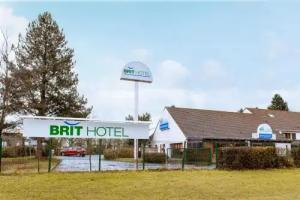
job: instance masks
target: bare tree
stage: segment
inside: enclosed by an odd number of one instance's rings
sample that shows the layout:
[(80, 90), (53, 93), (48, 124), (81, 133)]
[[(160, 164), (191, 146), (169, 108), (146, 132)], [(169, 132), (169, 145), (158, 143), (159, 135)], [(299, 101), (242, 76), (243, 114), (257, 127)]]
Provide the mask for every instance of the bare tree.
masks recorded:
[(1, 37), (3, 40), (0, 51), (0, 172), (1, 170), (1, 165), (2, 143), (2, 134), (3, 130), (7, 127), (8, 123), (7, 124), (6, 117), (10, 114), (11, 114), (13, 110), (12, 107), (12, 100), (11, 102), (13, 92), (12, 91), (12, 83), (11, 72), (14, 66), (14, 63), (12, 58), (14, 46), (10, 45), (9, 42), (7, 34), (3, 31), (1, 29)]
[(7, 34), (3, 31), (1, 31), (1, 34), (3, 39), (3, 43), (0, 50), (0, 135), (7, 126), (6, 121), (6, 117), (13, 112), (12, 105), (13, 92), (12, 91), (12, 80), (11, 73), (15, 65), (14, 64), (13, 60), (14, 50), (14, 46), (10, 44), (8, 38)]

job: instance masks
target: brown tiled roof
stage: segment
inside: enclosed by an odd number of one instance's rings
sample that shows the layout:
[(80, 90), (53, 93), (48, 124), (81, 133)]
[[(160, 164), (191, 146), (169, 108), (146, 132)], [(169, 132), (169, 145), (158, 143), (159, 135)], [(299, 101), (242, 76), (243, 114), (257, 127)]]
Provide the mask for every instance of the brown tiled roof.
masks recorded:
[(298, 112), (292, 112), (275, 110), (271, 110), (252, 108), (246, 108), (252, 113), (256, 116), (264, 119), (264, 122), (268, 123), (272, 128), (278, 131), (296, 130), (300, 131), (300, 113)]
[(251, 113), (246, 113), (232, 112), (208, 110), (184, 108), (172, 107), (165, 107), (188, 139), (196, 138), (194, 139), (213, 138), (248, 139), (252, 138), (252, 133), (255, 133), (259, 124), (268, 123), (277, 135), (277, 139), (283, 139), (282, 135), (278, 134), (280, 130), (300, 130), (300, 113), (283, 111), (275, 111), (260, 109), (247, 108)]

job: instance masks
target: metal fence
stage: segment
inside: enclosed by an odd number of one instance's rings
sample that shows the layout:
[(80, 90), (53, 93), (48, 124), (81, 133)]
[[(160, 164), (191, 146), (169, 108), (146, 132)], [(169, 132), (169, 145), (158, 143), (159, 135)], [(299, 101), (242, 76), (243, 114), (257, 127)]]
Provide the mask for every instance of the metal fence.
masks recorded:
[(134, 147), (132, 142), (128, 141), (87, 139), (73, 140), (67, 142), (56, 139), (48, 139), (43, 138), (40, 153), (37, 153), (37, 145), (30, 146), (26, 145), (7, 147), (3, 147), (1, 155), (2, 159), (0, 163), (1, 168), (0, 172), (3, 174), (22, 173), (56, 172), (91, 171), (126, 170), (143, 170), (166, 169), (196, 169), (209, 168), (213, 167), (212, 158), (212, 153), (210, 149), (200, 148), (194, 148), (168, 149), (164, 152), (159, 152), (157, 148), (151, 148), (147, 146), (145, 142), (141, 142), (139, 148), (139, 156), (137, 166), (133, 157)]

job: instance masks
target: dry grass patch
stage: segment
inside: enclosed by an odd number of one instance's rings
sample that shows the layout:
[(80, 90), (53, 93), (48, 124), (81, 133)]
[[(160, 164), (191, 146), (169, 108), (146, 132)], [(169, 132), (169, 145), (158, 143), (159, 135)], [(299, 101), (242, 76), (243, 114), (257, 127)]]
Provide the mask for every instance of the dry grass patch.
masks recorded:
[(283, 169), (281, 170), (234, 171), (223, 171), (215, 170), (207, 171), (203, 170), (195, 171), (156, 171), (134, 172), (116, 172), (94, 173), (60, 173), (0, 176), (0, 199), (4, 199), (8, 200), (15, 199), (89, 199), (114, 200), (126, 199), (135, 200), (143, 200), (148, 199), (154, 200), (159, 199), (164, 200), (169, 199), (174, 200), (185, 199), (189, 200), (208, 199), (274, 199), (300, 199), (300, 169)]

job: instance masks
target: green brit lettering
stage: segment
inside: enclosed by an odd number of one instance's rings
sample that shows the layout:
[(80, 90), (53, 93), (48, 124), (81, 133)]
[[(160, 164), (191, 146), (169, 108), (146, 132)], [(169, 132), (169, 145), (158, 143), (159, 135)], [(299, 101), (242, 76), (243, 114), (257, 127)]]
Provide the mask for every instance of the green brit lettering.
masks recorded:
[(69, 129), (69, 135), (72, 136), (73, 136), (73, 126), (70, 126)]
[(81, 132), (82, 131), (80, 130), (84, 128), (81, 126), (76, 126), (73, 128), (75, 128), (77, 136), (80, 136)]
[(54, 125), (50, 125), (50, 135), (58, 135), (59, 133), (59, 126)]
[[(126, 138), (130, 137), (129, 136), (125, 134), (125, 132), (124, 128), (120, 127), (86, 127), (86, 136), (99, 137), (105, 137), (103, 136), (109, 137)], [(58, 136), (56, 135), (65, 136), (80, 136), (82, 132), (83, 128), (83, 126), (72, 126), (60, 125), (62, 126), (54, 125), (50, 125), (50, 135), (53, 135)]]
[(76, 136), (80, 136), (81, 134), (81, 130), (84, 128), (81, 126), (63, 126), (65, 125), (60, 126), (54, 125), (50, 125), (50, 135), (54, 135), (69, 136), (74, 136), (72, 135), (76, 134)]
[(60, 135), (67, 135), (68, 137), (69, 133), (69, 126), (60, 126)]

